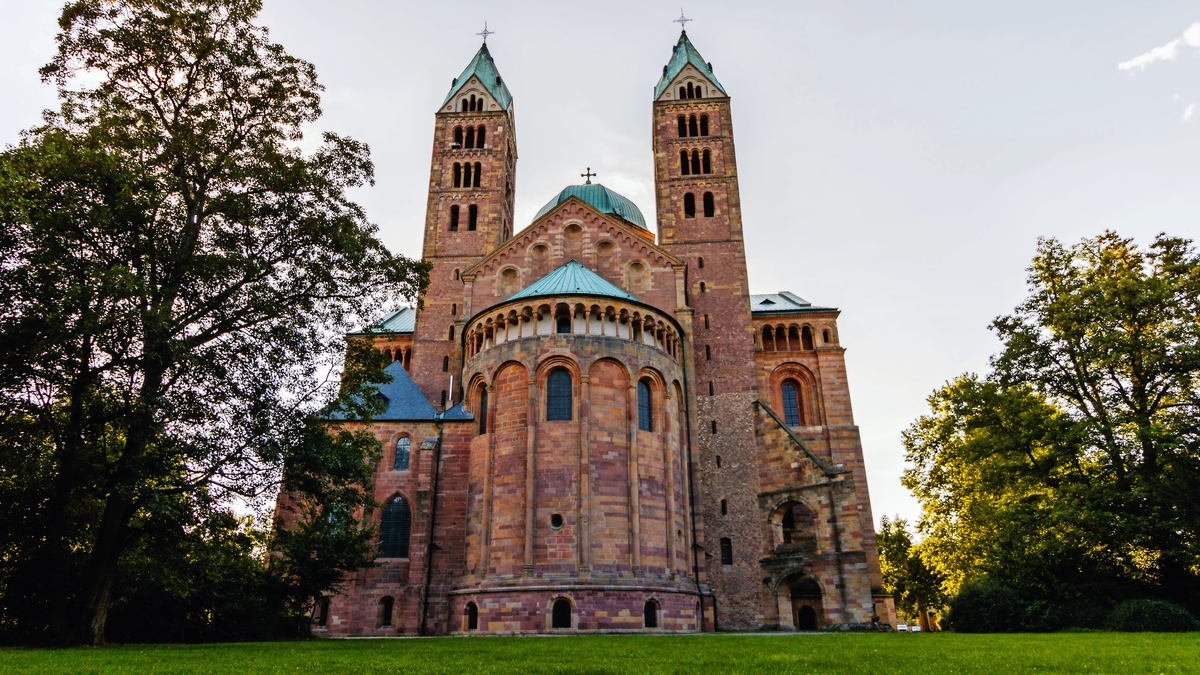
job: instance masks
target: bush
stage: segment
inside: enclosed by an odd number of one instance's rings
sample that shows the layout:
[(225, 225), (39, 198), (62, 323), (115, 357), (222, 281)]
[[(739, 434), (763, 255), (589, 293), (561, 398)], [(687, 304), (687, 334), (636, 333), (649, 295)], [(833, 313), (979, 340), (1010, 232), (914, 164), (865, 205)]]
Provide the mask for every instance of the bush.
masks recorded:
[(950, 601), (950, 609), (945, 623), (948, 628), (956, 632), (975, 633), (1019, 632), (1022, 628), (1027, 607), (1015, 591), (1000, 583), (985, 579), (965, 585), (957, 596)]
[(1107, 618), (1104, 626), (1110, 630), (1125, 632), (1180, 632), (1200, 630), (1200, 623), (1182, 607), (1165, 601), (1141, 599), (1127, 601), (1117, 605)]

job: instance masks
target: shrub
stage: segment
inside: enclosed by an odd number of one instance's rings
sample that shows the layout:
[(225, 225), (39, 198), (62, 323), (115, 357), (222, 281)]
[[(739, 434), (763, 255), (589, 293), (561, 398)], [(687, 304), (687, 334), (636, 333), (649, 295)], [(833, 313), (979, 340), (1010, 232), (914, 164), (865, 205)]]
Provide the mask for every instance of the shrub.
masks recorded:
[(950, 601), (950, 610), (945, 622), (948, 628), (957, 632), (974, 633), (1016, 632), (1021, 630), (1026, 608), (1025, 604), (1016, 592), (1003, 584), (986, 579), (965, 585), (957, 596)]
[(1125, 632), (1180, 632), (1200, 630), (1200, 623), (1182, 607), (1165, 601), (1141, 599), (1123, 602), (1116, 606), (1106, 619), (1105, 626), (1109, 630)]

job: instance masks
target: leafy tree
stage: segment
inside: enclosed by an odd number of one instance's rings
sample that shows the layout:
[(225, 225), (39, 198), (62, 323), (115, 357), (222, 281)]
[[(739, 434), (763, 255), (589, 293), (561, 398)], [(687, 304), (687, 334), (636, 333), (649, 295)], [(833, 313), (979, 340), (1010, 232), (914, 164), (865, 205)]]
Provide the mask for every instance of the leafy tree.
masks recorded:
[(913, 543), (906, 521), (898, 517), (893, 520), (883, 515), (877, 537), (884, 590), (892, 594), (898, 611), (906, 618), (925, 617), (927, 610), (939, 610), (945, 602), (941, 587), (943, 579), (938, 573), (929, 567), (921, 557), (921, 547)]
[[(6, 524), (0, 567), (4, 626), (32, 639), (101, 643), (123, 556), (139, 544), (148, 515), (181, 504), (201, 515), (234, 498), (262, 507), (275, 494), (288, 466), (317, 466), (289, 454), (306, 450), (342, 454), (325, 465), (360, 463), (371, 452), (362, 439), (314, 445), (315, 414), (335, 397), (369, 400), (369, 391), (334, 391), (330, 384), (346, 330), (368, 323), (387, 303), (414, 297), (427, 281), (427, 266), (388, 252), (346, 190), (373, 182), (367, 146), (328, 132), (312, 154), (298, 150), (303, 125), (319, 118), (320, 88), (312, 65), (289, 55), (253, 22), (262, 5), (258, 0), (76, 0), (63, 7), (56, 57), (41, 73), (60, 87), (61, 108), (0, 157), (0, 313), (0, 438), (6, 441), (0, 483), (16, 521)], [(85, 71), (100, 83), (87, 87), (74, 76)]]

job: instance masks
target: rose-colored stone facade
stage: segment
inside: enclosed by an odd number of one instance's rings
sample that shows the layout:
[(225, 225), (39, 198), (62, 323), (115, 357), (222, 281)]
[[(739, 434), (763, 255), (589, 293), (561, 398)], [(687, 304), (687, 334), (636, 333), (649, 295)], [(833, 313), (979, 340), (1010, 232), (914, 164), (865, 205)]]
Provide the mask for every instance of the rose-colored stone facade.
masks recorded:
[[(854, 423), (836, 309), (816, 307), (791, 294), (751, 297), (745, 260), (730, 99), (685, 35), (676, 46), (652, 104), (658, 239), (623, 207), (596, 198), (600, 186), (579, 186), (518, 232), (512, 224), (517, 142), (510, 95), (483, 48), (436, 114), (424, 256), (433, 263), (430, 286), (419, 305), (414, 330), (376, 333), (377, 344), (399, 361), (432, 410), (362, 423), (385, 444), (376, 475), (376, 499), (385, 504), (401, 496), (412, 509), (407, 558), (380, 559), (378, 567), (362, 571), (331, 598), (321, 631), (335, 635), (807, 629), (895, 622), (892, 600), (883, 593), (858, 429)], [(530, 287), (573, 261), (583, 268), (574, 287)], [(399, 438), (411, 438), (408, 469), (397, 470), (394, 455)], [(485, 128), (483, 147), (464, 147), (463, 129)], [(462, 185), (462, 166), (478, 164), (479, 185)]]

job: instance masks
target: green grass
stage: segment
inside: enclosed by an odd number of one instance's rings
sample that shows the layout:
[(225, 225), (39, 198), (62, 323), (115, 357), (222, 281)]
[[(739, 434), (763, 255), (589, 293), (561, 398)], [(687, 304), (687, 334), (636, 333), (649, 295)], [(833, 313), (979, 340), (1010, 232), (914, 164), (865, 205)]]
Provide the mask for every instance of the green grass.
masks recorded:
[(720, 673), (848, 673), (917, 675), (927, 673), (1200, 673), (1200, 634), (1071, 633), (1010, 635), (908, 634), (705, 635), (677, 636), (595, 636), (329, 640), (306, 642), (203, 645), (134, 645), (60, 650), (0, 649), (0, 673), (298, 673), (318, 675), (337, 673), (421, 674), (510, 673), (523, 675), (569, 673), (669, 673), (714, 675)]

